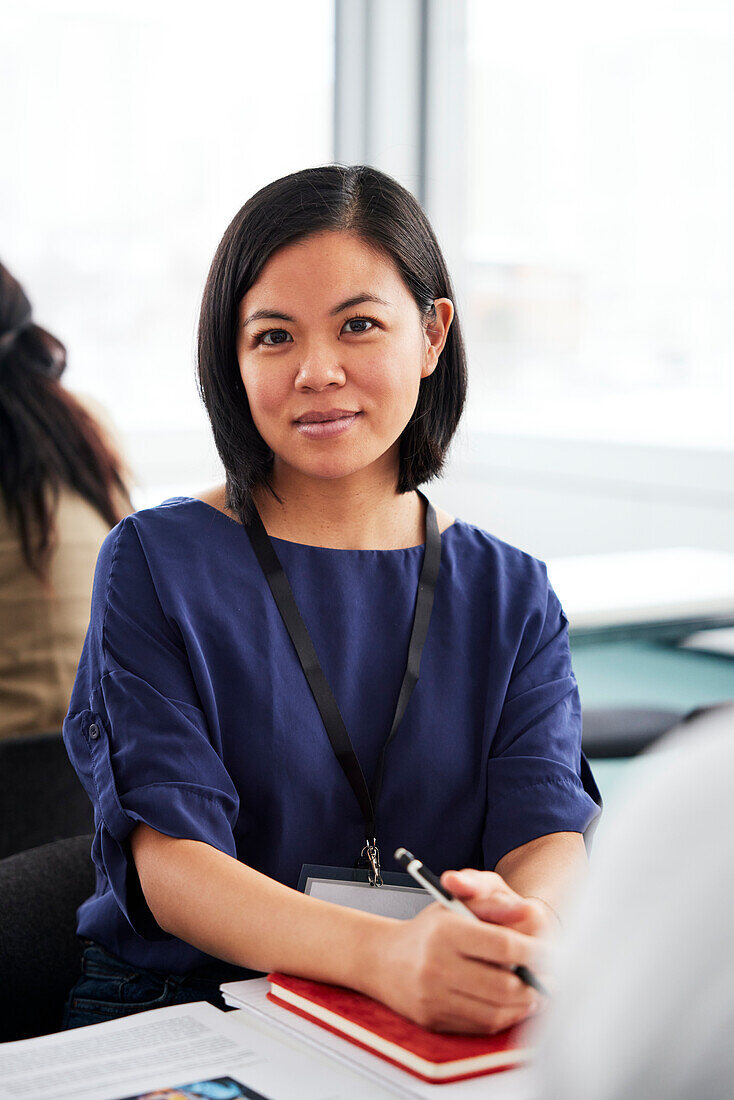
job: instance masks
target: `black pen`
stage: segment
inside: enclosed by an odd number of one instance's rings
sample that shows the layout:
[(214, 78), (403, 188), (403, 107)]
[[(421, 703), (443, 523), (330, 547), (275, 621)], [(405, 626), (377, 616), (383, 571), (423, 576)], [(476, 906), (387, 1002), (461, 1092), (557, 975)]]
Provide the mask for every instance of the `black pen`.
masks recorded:
[[(394, 854), (394, 858), (414, 879), (423, 888), (443, 906), (463, 916), (479, 921), (480, 919), (459, 899), (450, 893), (441, 883), (438, 877), (419, 860), (404, 848), (398, 848)], [(549, 992), (531, 970), (523, 965), (517, 965), (509, 968), (526, 984), (548, 998)]]

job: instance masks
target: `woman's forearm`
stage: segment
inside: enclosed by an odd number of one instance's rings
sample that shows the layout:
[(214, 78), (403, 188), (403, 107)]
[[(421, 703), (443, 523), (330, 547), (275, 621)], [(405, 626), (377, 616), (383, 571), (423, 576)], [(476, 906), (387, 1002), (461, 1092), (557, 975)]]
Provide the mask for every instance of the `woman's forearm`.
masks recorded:
[(535, 898), (543, 902), (560, 918), (576, 884), (583, 875), (587, 867), (587, 859), (583, 836), (573, 831), (546, 835), (511, 851), (500, 860), (495, 869), (513, 890), (522, 896)]
[(374, 995), (373, 980), (379, 943), (388, 936), (391, 919), (350, 909), (305, 896), (204, 843), (167, 837), (141, 824), (132, 833), (131, 845), (144, 896), (157, 923), (166, 931), (213, 956), (254, 970), (277, 970), (356, 988)]
[(169, 838), (145, 825), (138, 825), (131, 836), (131, 847), (145, 898), (156, 921), (164, 930), (215, 957), (255, 970), (275, 970), (358, 989), (425, 1027), (478, 1034), (502, 1029), (524, 1020), (535, 1008), (535, 993), (508, 970), (516, 965), (533, 966), (538, 941), (518, 930), (467, 919), (431, 904), (410, 920), (396, 920), (343, 907), (306, 896), (275, 881), (202, 842)]

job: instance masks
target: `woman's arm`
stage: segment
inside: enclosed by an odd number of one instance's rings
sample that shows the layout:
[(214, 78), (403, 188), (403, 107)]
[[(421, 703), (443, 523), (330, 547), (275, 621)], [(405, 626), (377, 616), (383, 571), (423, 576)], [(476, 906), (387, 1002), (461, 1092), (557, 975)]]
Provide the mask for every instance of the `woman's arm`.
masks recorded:
[(534, 965), (535, 938), (508, 927), (470, 922), (433, 904), (410, 921), (399, 921), (331, 904), (302, 894), (271, 879), (203, 842), (170, 838), (140, 823), (131, 834), (131, 847), (145, 899), (158, 924), (167, 932), (216, 957), (257, 970), (276, 970), (359, 989), (427, 1027), (448, 1031), (492, 1032), (524, 1019), (535, 1007), (536, 995), (507, 969), (512, 965)]
[(588, 865), (586, 850), (582, 834), (575, 832), (559, 832), (540, 837), (509, 852), (498, 863), (495, 870), (509, 886), (520, 895), (542, 901), (560, 921), (567, 900), (579, 880), (583, 877)]
[(353, 987), (366, 961), (365, 956), (378, 925), (384, 924), (383, 918), (351, 909), (345, 919), (337, 906), (302, 895), (203, 842), (170, 838), (141, 823), (131, 834), (131, 847), (145, 899), (157, 923), (162, 929), (214, 956), (244, 967), (265, 971), (277, 969), (294, 974), (303, 974), (306, 960), (312, 976)]

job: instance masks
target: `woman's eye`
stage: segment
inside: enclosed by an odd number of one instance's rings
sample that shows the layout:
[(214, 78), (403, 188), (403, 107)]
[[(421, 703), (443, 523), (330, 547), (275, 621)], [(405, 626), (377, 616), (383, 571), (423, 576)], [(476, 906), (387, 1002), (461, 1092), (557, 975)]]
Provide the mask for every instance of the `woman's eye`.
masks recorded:
[(275, 346), (285, 343), (290, 338), (290, 334), (285, 330), (268, 330), (255, 336), (258, 343), (262, 343), (268, 346)]
[[(367, 325), (371, 328), (374, 327), (374, 322), (368, 318), (350, 318), (344, 325), (358, 325), (362, 326)], [(351, 331), (358, 333), (369, 331), (369, 328), (360, 328)]]

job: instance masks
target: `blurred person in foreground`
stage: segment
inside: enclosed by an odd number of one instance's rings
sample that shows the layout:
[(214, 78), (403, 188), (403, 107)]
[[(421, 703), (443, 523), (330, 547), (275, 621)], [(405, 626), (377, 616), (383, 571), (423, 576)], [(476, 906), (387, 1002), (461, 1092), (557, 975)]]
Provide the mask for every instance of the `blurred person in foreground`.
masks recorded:
[(0, 739), (60, 729), (68, 704), (88, 621), (94, 569), (100, 546), (111, 527), (132, 510), (121, 461), (97, 420), (59, 381), (66, 365), (66, 350), (59, 340), (33, 322), (30, 303), (18, 281), (0, 263)]
[(544, 1100), (722, 1100), (734, 1097), (734, 950), (734, 832), (731, 815), (731, 778), (734, 773), (734, 703), (685, 722), (641, 761), (638, 778), (628, 788), (626, 801), (600, 833), (588, 878), (571, 916), (558, 961), (556, 995), (544, 1019), (535, 1022), (539, 1044), (538, 1072)]

